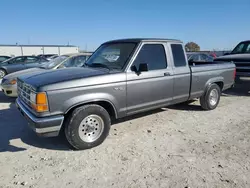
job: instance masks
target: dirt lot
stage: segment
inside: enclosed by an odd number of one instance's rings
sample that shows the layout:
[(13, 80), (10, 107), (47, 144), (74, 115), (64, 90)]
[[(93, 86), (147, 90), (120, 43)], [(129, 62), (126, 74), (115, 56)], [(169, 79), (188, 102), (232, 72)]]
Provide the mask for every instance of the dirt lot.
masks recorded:
[(207, 112), (201, 110), (198, 102), (173, 106), (139, 115), (129, 119), (125, 119), (114, 125), (107, 140), (100, 146), (90, 150), (80, 151), (71, 151), (62, 138), (39, 138), (28, 128), (25, 121), (15, 107), (14, 100), (7, 98), (0, 92), (0, 187), (44, 187), (48, 188), (53, 187), (57, 188), (62, 187), (82, 188), (87, 187), (161, 187), (210, 187), (250, 187), (250, 88), (250, 81), (244, 81), (231, 90), (222, 95), (220, 104), (216, 110)]

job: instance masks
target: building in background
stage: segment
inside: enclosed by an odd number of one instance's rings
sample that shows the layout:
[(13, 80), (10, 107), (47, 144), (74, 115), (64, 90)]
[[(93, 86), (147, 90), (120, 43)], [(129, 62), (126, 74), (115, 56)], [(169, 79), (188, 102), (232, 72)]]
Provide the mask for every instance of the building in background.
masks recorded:
[(78, 53), (79, 51), (79, 47), (71, 45), (1, 45), (0, 43), (0, 55), (15, 56), (31, 55), (50, 54), (56, 54), (60, 55), (70, 53)]

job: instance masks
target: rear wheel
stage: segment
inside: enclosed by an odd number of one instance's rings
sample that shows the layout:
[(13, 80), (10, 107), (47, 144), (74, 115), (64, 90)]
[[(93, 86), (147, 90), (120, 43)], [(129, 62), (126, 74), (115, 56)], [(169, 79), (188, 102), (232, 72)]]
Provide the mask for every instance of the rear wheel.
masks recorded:
[(211, 110), (215, 109), (218, 105), (220, 100), (221, 91), (220, 87), (216, 84), (211, 84), (207, 89), (203, 96), (200, 99), (200, 103), (202, 108), (206, 110)]
[(6, 75), (6, 71), (4, 69), (0, 69), (0, 79), (4, 77)]
[(111, 122), (109, 114), (104, 108), (98, 105), (87, 105), (75, 109), (72, 113), (71, 115), (66, 122), (65, 127), (65, 134), (68, 141), (75, 149), (83, 150), (81, 149), (88, 149), (97, 146), (103, 142), (105, 140), (109, 133)]

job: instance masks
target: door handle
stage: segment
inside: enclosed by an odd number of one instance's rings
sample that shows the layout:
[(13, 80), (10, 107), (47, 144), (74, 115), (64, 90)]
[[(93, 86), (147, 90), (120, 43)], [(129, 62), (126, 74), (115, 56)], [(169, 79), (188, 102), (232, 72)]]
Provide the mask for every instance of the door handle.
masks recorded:
[(172, 75), (168, 72), (166, 72), (165, 71), (164, 76), (170, 76)]

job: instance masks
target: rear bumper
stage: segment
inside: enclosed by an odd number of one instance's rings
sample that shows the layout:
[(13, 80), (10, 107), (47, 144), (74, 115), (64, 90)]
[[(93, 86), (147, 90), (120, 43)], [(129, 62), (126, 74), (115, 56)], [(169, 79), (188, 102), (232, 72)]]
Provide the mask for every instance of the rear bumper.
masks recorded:
[(65, 116), (59, 116), (45, 117), (39, 118), (35, 116), (26, 109), (26, 108), (18, 98), (16, 101), (17, 108), (26, 119), (28, 122), (28, 124), (34, 132), (41, 136), (48, 137), (58, 136), (63, 123), (64, 117)]
[(16, 84), (14, 85), (7, 85), (1, 84), (2, 91), (3, 91), (6, 96), (11, 97), (17, 97), (17, 85)]

